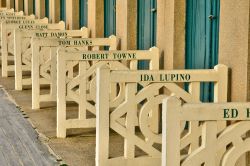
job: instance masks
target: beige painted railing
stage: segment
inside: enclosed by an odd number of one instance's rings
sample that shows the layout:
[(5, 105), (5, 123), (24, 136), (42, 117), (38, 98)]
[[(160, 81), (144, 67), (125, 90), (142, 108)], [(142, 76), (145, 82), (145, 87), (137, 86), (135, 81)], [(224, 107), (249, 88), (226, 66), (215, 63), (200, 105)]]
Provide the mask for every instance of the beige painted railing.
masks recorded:
[[(11, 55), (13, 56), (16, 53), (22, 53), (18, 51), (26, 51), (21, 48), (26, 49), (23, 47), (29, 47), (31, 39), (31, 37), (26, 37), (27, 35), (22, 38), (22, 36), (15, 38), (15, 32), (14, 34), (15, 29), (30, 30), (64, 30), (65, 28), (65, 24), (64, 22), (60, 22), (56, 24), (48, 24), (47, 21), (48, 23), (47, 19), (42, 19), (44, 20), (34, 20), (27, 24), (20, 23), (16, 24), (10, 24), (2, 23), (2, 27), (5, 29), (2, 29), (2, 34), (5, 34), (7, 35), (1, 37), (4, 39), (5, 37), (9, 37), (7, 39), (7, 43), (5, 42), (3, 42), (2, 49), (3, 53), (2, 56), (5, 57), (7, 56), (7, 58), (3, 58), (3, 59), (7, 59), (7, 61), (2, 60), (2, 72), (3, 76), (8, 76), (8, 72), (14, 72), (14, 65), (12, 64), (8, 64), (8, 60)], [(23, 43), (17, 50), (16, 52), (14, 52), (15, 42), (19, 42), (17, 44)], [(5, 33), (8, 31), (10, 31), (11, 35), (7, 36), (8, 34)], [(31, 55), (29, 54), (30, 56), (27, 55), (28, 58), (29, 56), (31, 60)], [(7, 53), (7, 54), (4, 54), (4, 50)], [(22, 43), (22, 39), (24, 39), (24, 40)], [(30, 52), (25, 52), (28, 53)]]
[[(54, 40), (49, 39), (45, 40), (35, 39), (33, 41), (33, 52), (32, 61), (34, 62), (32, 65), (32, 109), (36, 109), (40, 108), (40, 103), (55, 101), (57, 100), (56, 95), (57, 80), (56, 67), (57, 63), (56, 59), (57, 49), (60, 47), (69, 47), (73, 49), (84, 50), (92, 50), (90, 49), (98, 50), (99, 48), (104, 46), (109, 47), (110, 50), (116, 50), (118, 44), (117, 39), (114, 35), (109, 38), (82, 38), (60, 39), (52, 39)], [(41, 85), (47, 85), (50, 84), (49, 91), (45, 92), (41, 95)], [(71, 65), (68, 65), (68, 69), (67, 71), (73, 74), (73, 67), (76, 66), (72, 63)]]
[[(48, 20), (47, 18), (43, 19), (38, 19), (40, 20), (34, 19), (34, 16), (29, 16), (29, 19), (16, 19), (6, 20), (2, 22), (1, 23), (1, 45), (2, 51), (1, 49), (2, 57), (2, 77), (8, 77), (8, 71), (14, 71), (14, 66), (10, 67), (7, 65), (12, 62), (13, 64), (14, 54), (14, 29), (18, 28), (19, 29), (46, 29), (48, 25)], [(13, 16), (16, 17), (18, 16)]]
[[(15, 89), (18, 90), (22, 90), (24, 84), (25, 85), (31, 85), (31, 75), (28, 75), (26, 71), (31, 72), (32, 47), (33, 43), (31, 39), (33, 38), (31, 37), (37, 37), (36, 35), (40, 34), (39, 38), (51, 38), (49, 39), (58, 38), (66, 38), (71, 36), (72, 31), (65, 31), (65, 22), (61, 22), (57, 24), (47, 24), (49, 25), (48, 29), (42, 31), (32, 30), (24, 30), (16, 29), (14, 33), (14, 61), (15, 81)], [(76, 29), (75, 33), (79, 36), (83, 35), (84, 32), (79, 30), (78, 32)], [(23, 72), (26, 72), (26, 78), (23, 79)], [(57, 36), (53, 36), (53, 34), (60, 34), (60, 36), (56, 37)]]
[[(9, 12), (3, 12), (5, 11), (1, 12), (0, 10), (0, 22), (2, 22), (6, 20), (15, 20), (24, 19), (22, 20), (27, 19), (33, 19), (36, 17), (33, 15), (27, 16), (23, 16), (23, 12), (22, 11), (18, 12), (11, 12), (13, 11)], [(2, 40), (1, 36), (2, 34), (0, 33), (0, 41)], [(1, 25), (0, 27), (0, 31), (1, 31)], [(0, 58), (1, 60), (1, 55)], [(1, 52), (1, 48), (0, 50)]]
[[(202, 70), (180, 70), (158, 71), (111, 71), (107, 68), (99, 69), (97, 71), (97, 91), (96, 108), (97, 124), (96, 129), (97, 133), (96, 152), (96, 163), (101, 166), (112, 165), (121, 165), (119, 166), (131, 165), (144, 166), (161, 165), (161, 146), (162, 142), (161, 135), (151, 130), (150, 125), (150, 119), (152, 111), (160, 111), (157, 109), (161, 104), (163, 99), (172, 94), (187, 103), (200, 103), (200, 84), (203, 82), (210, 82), (214, 83), (214, 102), (226, 102), (227, 98), (227, 90), (228, 68), (223, 65), (217, 65), (214, 69)], [(194, 122), (189, 125), (190, 129), (197, 131), (196, 134), (187, 133), (183, 139), (183, 148), (188, 146), (187, 150), (191, 152), (199, 148), (199, 139), (201, 135), (201, 129), (198, 122)], [(123, 155), (115, 157), (110, 156), (110, 142), (111, 130), (124, 139), (124, 148), (120, 149), (123, 151)], [(111, 100), (109, 95), (110, 89), (110, 84), (113, 83), (125, 84), (126, 91), (123, 93), (119, 93), (118, 97), (125, 96), (117, 105), (116, 100)], [(189, 93), (178, 83), (189, 83)], [(218, 123), (218, 130), (221, 130), (225, 128), (225, 123)], [(170, 92), (168, 96), (162, 93), (164, 89)], [(142, 87), (138, 93), (137, 86), (139, 83)], [(137, 125), (139, 126), (138, 130), (134, 130)], [(61, 109), (65, 109), (63, 104)], [(66, 116), (64, 114), (57, 116)], [(64, 94), (66, 92), (60, 91)], [(182, 126), (184, 130), (184, 124)], [(140, 149), (139, 151), (136, 147)]]
[[(164, 99), (163, 106), (163, 141), (162, 166), (168, 166), (172, 165), (179, 166), (185, 166), (204, 165), (202, 164), (213, 166), (235, 166), (240, 157), (247, 152), (250, 151), (250, 139), (247, 133), (250, 129), (250, 103), (221, 103), (213, 104), (209, 103), (203, 104), (182, 104), (182, 101), (174, 97), (167, 98), (169, 99)], [(180, 124), (188, 120), (189, 123), (198, 122), (200, 123), (201, 133), (200, 147), (190, 153), (185, 153), (185, 133), (183, 136), (183, 129)], [(217, 123), (222, 121), (227, 122), (229, 125), (221, 132), (217, 127)], [(190, 135), (196, 136), (199, 131), (197, 130), (188, 129), (189, 136)], [(227, 147), (223, 155), (217, 156), (218, 152), (222, 151)]]
[[(70, 51), (64, 50), (59, 52), (57, 56), (57, 125), (57, 137), (66, 137), (66, 129), (83, 128), (96, 128), (96, 120), (95, 116), (96, 112), (95, 106), (96, 100), (96, 68), (103, 66), (109, 66), (113, 70), (137, 70), (137, 62), (140, 60), (145, 60), (150, 61), (150, 69), (159, 70), (159, 49), (154, 47), (147, 51), (129, 50), (131, 51)], [(121, 84), (117, 89), (117, 84), (111, 84), (112, 90), (109, 91), (112, 99), (117, 98), (113, 104), (115, 107), (123, 100), (123, 96), (119, 97), (117, 95), (117, 91), (119, 90), (120, 93), (124, 93), (124, 89)], [(77, 105), (78, 114), (77, 118), (67, 118), (67, 101), (74, 101)], [(78, 72), (73, 75), (67, 72), (67, 66), (75, 62), (78, 66)], [(129, 62), (130, 68), (126, 66), (127, 63), (123, 63), (121, 61)], [(105, 82), (105, 80), (101, 80), (101, 82)]]

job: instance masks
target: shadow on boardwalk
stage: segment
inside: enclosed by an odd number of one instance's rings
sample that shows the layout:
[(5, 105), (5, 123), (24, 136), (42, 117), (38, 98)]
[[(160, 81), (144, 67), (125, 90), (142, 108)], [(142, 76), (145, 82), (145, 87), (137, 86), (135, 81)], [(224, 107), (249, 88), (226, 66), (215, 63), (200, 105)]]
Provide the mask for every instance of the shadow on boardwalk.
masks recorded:
[(45, 145), (42, 144), (38, 139), (38, 135), (29, 122), (25, 119), (20, 111), (16, 107), (9, 99), (4, 90), (0, 87), (0, 161), (1, 165), (8, 165), (12, 166), (25, 165), (31, 166), (36, 165), (40, 166), (44, 165), (49, 166), (53, 165), (57, 165), (56, 159), (51, 155)]

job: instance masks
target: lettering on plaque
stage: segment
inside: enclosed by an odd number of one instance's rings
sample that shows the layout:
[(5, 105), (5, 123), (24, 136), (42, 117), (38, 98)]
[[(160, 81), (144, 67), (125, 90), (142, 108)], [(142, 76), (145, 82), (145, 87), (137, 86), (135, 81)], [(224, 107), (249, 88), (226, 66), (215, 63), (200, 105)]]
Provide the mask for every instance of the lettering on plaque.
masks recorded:
[(42, 25), (28, 24), (22, 24), (21, 26), (20, 24), (18, 28), (21, 29), (48, 29), (48, 25)]
[(136, 53), (128, 53), (124, 52), (124, 53), (115, 52), (113, 53), (93, 53), (83, 54), (82, 57), (85, 61), (86, 59), (89, 60), (102, 60), (108, 59), (112, 60), (110, 59), (117, 60), (129, 60), (136, 59)]
[(104, 54), (83, 54), (83, 59), (94, 60), (102, 60), (105, 59), (103, 60), (108, 59), (108, 54), (106, 53), (102, 53)]
[(186, 82), (190, 81), (191, 77), (190, 74), (159, 74), (155, 75), (149, 74), (141, 74), (140, 77), (140, 81), (151, 81), (168, 82)]
[(239, 109), (233, 108), (227, 108), (223, 109), (223, 118), (226, 119), (236, 119), (239, 115), (240, 114), (244, 113), (243, 114), (246, 118), (250, 118), (250, 108), (246, 108), (245, 110), (241, 111), (237, 110)]
[(0, 16), (0, 19), (3, 20), (9, 20), (7, 19), (12, 20), (23, 20), (27, 18), (24, 16)]
[[(6, 24), (35, 24), (35, 21), (33, 20), (24, 20), (26, 19), (21, 20), (17, 19), (12, 19), (14, 20), (6, 20)], [(14, 16), (13, 18), (15, 18)]]
[(236, 118), (238, 115), (238, 110), (234, 108), (230, 109), (224, 109), (224, 118), (227, 119), (232, 118)]

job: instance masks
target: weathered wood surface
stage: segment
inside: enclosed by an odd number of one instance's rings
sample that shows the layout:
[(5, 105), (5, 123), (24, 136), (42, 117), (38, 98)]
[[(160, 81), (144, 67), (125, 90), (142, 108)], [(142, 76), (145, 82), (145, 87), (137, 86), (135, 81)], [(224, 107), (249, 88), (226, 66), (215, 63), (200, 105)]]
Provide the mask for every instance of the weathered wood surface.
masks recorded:
[(46, 148), (38, 139), (38, 135), (29, 123), (23, 116), (13, 103), (10, 102), (7, 96), (4, 91), (0, 88), (0, 161), (1, 165), (11, 165), (15, 166), (22, 165), (36, 166), (37, 165), (41, 166), (46, 165), (57, 165), (55, 158), (50, 154)]
[[(175, 96), (187, 103), (201, 103), (200, 98), (200, 84), (203, 82), (212, 82), (215, 84), (214, 93), (214, 102), (226, 102), (227, 98), (227, 88), (228, 68), (223, 65), (217, 65), (215, 69), (203, 70), (169, 70), (155, 71), (151, 70), (137, 71), (127, 71), (123, 70), (113, 71), (108, 68), (98, 68), (97, 73), (97, 83), (96, 115), (97, 119), (96, 128), (97, 135), (96, 146), (96, 162), (98, 166), (115, 165), (139, 165), (143, 166), (160, 165), (161, 161), (161, 147), (162, 139), (161, 134), (156, 132), (150, 127), (151, 123), (151, 118), (154, 112), (159, 112), (158, 108), (162, 103), (163, 99), (169, 96)], [(199, 122), (189, 123), (189, 127), (192, 133), (188, 132), (183, 139), (182, 145), (189, 153), (199, 148), (199, 139), (202, 134)], [(110, 157), (110, 129), (114, 131), (124, 139), (124, 155), (115, 157)], [(109, 94), (111, 90), (110, 85), (114, 83), (124, 84), (126, 90), (119, 93), (116, 99), (112, 100)], [(218, 128), (218, 133), (225, 128), (225, 122), (223, 123), (216, 123), (216, 128)], [(184, 87), (179, 85), (179, 83), (189, 83), (189, 91), (186, 91)], [(137, 156), (136, 152), (137, 147), (143, 151), (144, 155)], [(184, 131), (185, 123), (179, 124)], [(121, 96), (125, 96), (123, 100), (117, 101)], [(141, 87), (140, 90), (137, 89), (138, 83)], [(172, 130), (175, 130), (175, 126), (172, 126)], [(167, 166), (175, 166), (175, 164), (171, 164)], [(175, 121), (174, 116), (171, 121)], [(164, 93), (163, 88), (167, 93)], [(217, 154), (222, 154), (218, 152)]]
[[(71, 51), (66, 49), (58, 51), (57, 58), (57, 137), (66, 137), (66, 129), (83, 128), (96, 128), (96, 110), (95, 106), (97, 97), (96, 94), (96, 68), (103, 66), (109, 66), (113, 70), (138, 70), (138, 61), (143, 60), (149, 61), (150, 65), (150, 69), (155, 70), (159, 70), (159, 48), (154, 47), (149, 50), (136, 50), (118, 51), (114, 50), (110, 51)], [(117, 106), (124, 98), (123, 94), (125, 90), (123, 86), (121, 86), (119, 91), (116, 83), (109, 85), (113, 88), (108, 92), (108, 95), (110, 91), (111, 100), (115, 100), (112, 106)], [(73, 101), (78, 107), (78, 117), (71, 119), (67, 119), (67, 104), (68, 101)], [(78, 73), (68, 72), (68, 67), (73, 64), (74, 66), (78, 65)], [(109, 79), (104, 77), (100, 82), (105, 82), (104, 78), (105, 79)], [(127, 62), (126, 64), (121, 62), (123, 61)]]
[[(177, 98), (172, 97), (163, 100), (163, 139), (162, 165), (167, 166), (171, 165), (180, 166), (208, 165), (215, 166), (235, 166), (240, 159), (241, 156), (250, 151), (250, 138), (248, 134), (250, 127), (250, 103), (219, 103), (191, 104), (187, 103), (183, 104), (183, 102)], [(184, 151), (183, 149), (187, 148), (185, 141), (186, 134), (182, 133), (183, 129), (180, 124), (187, 121), (190, 123), (196, 122), (200, 122), (201, 134), (199, 147), (193, 151)], [(226, 127), (222, 131), (217, 127), (218, 121), (228, 122)], [(196, 131), (188, 129), (188, 134), (196, 136)], [(218, 155), (221, 151), (225, 151), (223, 155)]]

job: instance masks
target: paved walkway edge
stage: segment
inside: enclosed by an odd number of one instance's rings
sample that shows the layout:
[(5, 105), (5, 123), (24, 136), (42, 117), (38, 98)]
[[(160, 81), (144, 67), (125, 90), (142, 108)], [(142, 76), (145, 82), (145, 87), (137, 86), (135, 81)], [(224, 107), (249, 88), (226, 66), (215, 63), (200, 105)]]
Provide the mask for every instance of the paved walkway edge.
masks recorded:
[(31, 119), (27, 116), (26, 115), (25, 111), (22, 108), (22, 106), (18, 105), (16, 101), (15, 102), (15, 98), (8, 92), (9, 91), (5, 89), (4, 86), (0, 85), (0, 89), (2, 89), (7, 96), (10, 102), (12, 102), (16, 107), (22, 114), (25, 119), (29, 122), (32, 127), (38, 135), (38, 140), (44, 145), (45, 145), (48, 150), (49, 153), (54, 157), (55, 157), (56, 161), (59, 162), (59, 165), (65, 164), (60, 156), (56, 154), (53, 150), (48, 144), (49, 138), (44, 135), (43, 133), (39, 132), (39, 130), (37, 130), (36, 126), (32, 123)]

